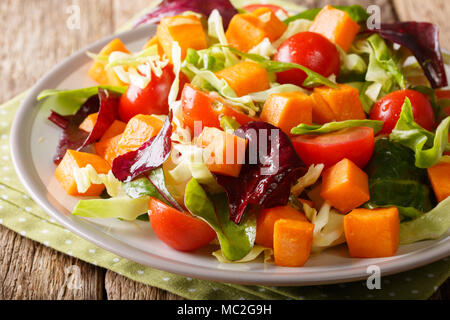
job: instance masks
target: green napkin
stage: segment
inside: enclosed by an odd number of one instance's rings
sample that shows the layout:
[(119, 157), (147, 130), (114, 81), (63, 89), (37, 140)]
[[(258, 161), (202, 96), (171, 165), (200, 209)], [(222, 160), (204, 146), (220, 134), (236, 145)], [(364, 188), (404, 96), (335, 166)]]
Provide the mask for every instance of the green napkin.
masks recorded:
[[(418, 269), (392, 276), (382, 277), (381, 290), (368, 290), (365, 281), (344, 284), (303, 287), (276, 287), (236, 285), (199, 280), (176, 275), (144, 266), (118, 256), (98, 247), (75, 235), (51, 219), (25, 192), (13, 168), (9, 150), (9, 134), (11, 124), (21, 101), (24, 97), (25, 93), (0, 106), (0, 224), (24, 236), (61, 252), (78, 258), (89, 263), (108, 269), (136, 281), (160, 288), (189, 299), (295, 299), (299, 300), (308, 299), (425, 299), (431, 296), (450, 275), (450, 257)], [(246, 0), (233, 0), (241, 4)]]

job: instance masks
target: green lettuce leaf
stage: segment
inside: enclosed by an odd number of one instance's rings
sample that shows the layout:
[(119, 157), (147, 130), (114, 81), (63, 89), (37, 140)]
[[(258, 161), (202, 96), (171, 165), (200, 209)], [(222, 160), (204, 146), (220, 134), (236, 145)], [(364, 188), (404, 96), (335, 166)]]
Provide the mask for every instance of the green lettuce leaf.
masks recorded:
[(291, 134), (297, 135), (314, 134), (321, 134), (333, 132), (353, 127), (369, 127), (373, 129), (375, 134), (382, 130), (383, 125), (383, 121), (369, 120), (348, 120), (346, 121), (336, 122), (332, 122), (321, 125), (313, 125), (301, 124), (291, 130)]
[(98, 93), (98, 89), (101, 88), (115, 93), (122, 94), (127, 90), (127, 87), (105, 86), (94, 86), (96, 87), (82, 88), (83, 89), (65, 90), (51, 89), (42, 91), (38, 96), (36, 100), (41, 101), (47, 99), (43, 102), (42, 107), (46, 106), (59, 114), (64, 115), (71, 115), (75, 114), (83, 103), (90, 97)]
[(409, 219), (414, 218), (430, 210), (433, 206), (432, 192), (428, 180), (427, 171), (414, 165), (414, 154), (408, 149), (385, 138), (376, 141), (372, 159), (366, 169), (369, 179), (370, 201), (364, 205), (368, 208), (387, 207), (394, 206), (398, 207), (402, 219)]
[(428, 168), (438, 163), (444, 152), (450, 150), (448, 138), (450, 123), (450, 117), (445, 118), (438, 127), (435, 134), (428, 131), (415, 122), (413, 114), (410, 100), (406, 98), (398, 121), (394, 129), (390, 135), (390, 140), (400, 144), (410, 149), (415, 152), (415, 165), (420, 168)]
[(244, 258), (250, 252), (253, 247), (256, 234), (256, 220), (254, 215), (249, 215), (238, 225), (229, 219), (229, 213), (228, 202), (226, 194), (208, 195), (200, 184), (194, 178), (187, 184), (185, 196), (185, 206), (193, 215), (202, 219), (208, 223), (217, 233), (223, 255), (228, 261), (236, 261)]
[[(359, 23), (365, 21), (369, 18), (369, 14), (367, 12), (362, 6), (358, 5), (352, 5), (350, 6), (332, 6), (335, 8), (343, 11), (348, 13), (353, 20)], [(287, 24), (293, 21), (300, 19), (314, 20), (315, 18), (322, 9), (320, 8), (314, 8), (302, 12), (296, 15), (290, 17), (283, 22)]]
[(77, 204), (72, 213), (73, 215), (88, 218), (118, 218), (129, 221), (133, 221), (148, 211), (149, 196), (145, 196), (135, 199), (127, 197), (121, 197), (105, 199), (80, 200)]
[(423, 240), (434, 239), (438, 239), (446, 233), (450, 227), (450, 197), (448, 197), (441, 202), (432, 210), (416, 219), (400, 224), (400, 244), (407, 244)]

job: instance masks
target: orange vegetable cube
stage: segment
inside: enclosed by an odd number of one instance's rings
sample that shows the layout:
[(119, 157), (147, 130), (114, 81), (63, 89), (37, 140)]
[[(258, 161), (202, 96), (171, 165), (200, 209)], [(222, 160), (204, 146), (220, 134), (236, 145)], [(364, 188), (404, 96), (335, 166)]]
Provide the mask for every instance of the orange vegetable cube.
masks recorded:
[(87, 116), (80, 125), (79, 128), (80, 129), (86, 132), (92, 132), (93, 129), (97, 121), (98, 115), (98, 113), (94, 113)]
[(344, 159), (325, 171), (322, 176), (321, 197), (330, 203), (334, 207), (343, 213), (346, 213), (368, 201), (370, 198), (368, 178), (367, 174), (351, 161), (347, 159)]
[(205, 149), (206, 165), (211, 172), (234, 177), (238, 177), (245, 159), (245, 152), (248, 141), (235, 135), (223, 131), (216, 128), (205, 127), (197, 140), (197, 146)]
[(271, 42), (277, 40), (286, 30), (286, 25), (276, 17), (276, 15), (267, 8), (260, 8), (251, 13), (238, 14), (233, 17), (226, 32), (227, 39), (230, 45), (241, 51), (247, 52), (268, 37)]
[(224, 79), (235, 92), (238, 97), (246, 95), (253, 92), (257, 92), (266, 90), (270, 88), (270, 81), (266, 70), (256, 63), (248, 61), (244, 61), (215, 73), (219, 79)]
[(292, 128), (302, 123), (307, 124), (312, 124), (312, 111), (314, 106), (314, 102), (311, 96), (299, 91), (300, 92), (276, 93), (270, 95), (264, 106), (260, 116), (261, 120), (270, 123), (279, 128), (284, 132), (289, 135)]
[[(366, 119), (366, 117), (360, 97), (357, 89), (345, 84), (338, 84), (339, 88), (335, 89), (325, 86), (319, 87), (314, 89), (315, 99), (317, 108), (324, 108), (323, 106), (319, 106), (321, 103), (317, 96), (320, 96), (322, 99), (328, 106), (332, 112), (328, 119), (332, 118), (338, 121), (361, 119)], [(314, 117), (314, 111), (313, 113), (313, 119)]]
[(308, 221), (305, 215), (297, 210), (289, 206), (280, 206), (276, 207), (262, 210), (258, 213), (257, 222), (257, 229), (255, 243), (269, 248), (273, 248), (274, 232), (274, 227), (277, 220), (284, 219), (299, 221)]
[(325, 6), (316, 17), (309, 31), (321, 34), (340, 47), (346, 52), (349, 50), (360, 28), (359, 24), (352, 19), (348, 13), (330, 6)]
[(97, 154), (104, 159), (111, 165), (112, 165), (114, 159), (121, 155), (125, 154), (127, 151), (121, 148), (120, 149), (119, 143), (122, 137), (122, 134), (120, 134), (116, 136), (108, 139), (102, 140), (95, 144), (95, 149)]
[(444, 200), (450, 196), (450, 162), (441, 162), (427, 169), (428, 173), (429, 179), (430, 180), (437, 200), (440, 202)]
[(106, 187), (102, 184), (98, 185), (94, 184), (84, 193), (79, 193), (74, 175), (74, 168), (84, 168), (89, 164), (100, 174), (107, 174), (111, 169), (110, 165), (103, 159), (97, 155), (88, 153), (80, 152), (72, 150), (67, 150), (65, 156), (56, 169), (54, 174), (56, 179), (57, 179), (68, 195), (75, 196), (99, 196)]
[(143, 48), (144, 50), (149, 48), (153, 46), (154, 45), (156, 45), (158, 50), (158, 54), (162, 57), (164, 54), (164, 50), (159, 42), (157, 37), (155, 36), (151, 38), (150, 38), (144, 46)]
[(327, 124), (325, 123), (336, 121), (335, 117), (333, 112), (326, 102), (319, 93), (315, 92), (313, 92), (311, 96), (314, 102), (314, 104), (312, 112), (312, 119), (314, 123), (321, 124)]
[(114, 137), (124, 132), (127, 125), (126, 123), (119, 120), (115, 120), (111, 125), (105, 132), (100, 140), (101, 141), (109, 139)]
[(282, 219), (276, 222), (274, 228), (274, 257), (276, 265), (286, 267), (300, 267), (304, 265), (308, 259), (310, 255), (313, 239), (314, 225), (308, 222)]
[(344, 225), (345, 235), (350, 255), (355, 258), (372, 258), (389, 257), (394, 255), (398, 248), (400, 240), (400, 222), (398, 209), (394, 207), (373, 210), (365, 209), (356, 209), (344, 217)]
[[(88, 76), (101, 85), (125, 86), (125, 84), (120, 80), (112, 69), (105, 69), (105, 63), (100, 61), (95, 61), (92, 66), (88, 72)], [(104, 57), (108, 57), (113, 52), (119, 51), (126, 53), (130, 53), (121, 40), (117, 38), (113, 40), (104, 47), (99, 54), (99, 56)]]
[(119, 142), (119, 148), (125, 153), (139, 149), (142, 145), (150, 139), (158, 134), (162, 127), (164, 123), (161, 119), (151, 115), (147, 115), (139, 114), (132, 118), (128, 123)]
[(181, 49), (181, 59), (183, 60), (186, 56), (188, 48), (199, 50), (205, 49), (208, 47), (206, 34), (203, 28), (200, 18), (193, 15), (186, 16), (178, 15), (180, 16), (167, 17), (163, 18), (158, 26), (156, 36), (167, 57), (172, 63), (172, 43), (177, 42)]

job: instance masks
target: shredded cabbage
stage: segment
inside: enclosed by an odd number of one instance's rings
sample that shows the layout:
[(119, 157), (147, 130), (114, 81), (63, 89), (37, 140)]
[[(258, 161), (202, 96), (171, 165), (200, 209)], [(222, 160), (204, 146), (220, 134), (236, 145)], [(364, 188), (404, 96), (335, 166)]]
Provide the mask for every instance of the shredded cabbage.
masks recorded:
[[(216, 9), (212, 11), (208, 20), (208, 33), (209, 37), (219, 40), (217, 41), (222, 45), (228, 45), (227, 39), (225, 35), (222, 18), (218, 10)], [(223, 54), (225, 59), (225, 63), (224, 67), (228, 67), (233, 65), (239, 62), (239, 59), (227, 48), (220, 48)]]
[(282, 36), (279, 39), (272, 43), (273, 47), (277, 50), (285, 40), (298, 33), (308, 31), (311, 25), (312, 25), (312, 21), (307, 20), (303, 19), (299, 19), (294, 21), (290, 22), (286, 30)]
[(261, 42), (249, 51), (249, 53), (253, 54), (257, 54), (269, 59), (274, 55), (275, 55), (277, 51), (268, 38), (264, 38)]
[(250, 262), (255, 260), (262, 254), (264, 254), (264, 263), (268, 263), (272, 261), (273, 251), (272, 249), (257, 245), (255, 245), (247, 255), (243, 258), (239, 260), (235, 261), (231, 261), (225, 258), (222, 252), (220, 249), (212, 253), (212, 254), (219, 262), (224, 263), (243, 263)]
[(92, 165), (88, 164), (85, 168), (80, 168), (74, 167), (74, 177), (77, 185), (78, 193), (84, 193), (90, 188), (92, 184), (104, 184), (106, 188), (108, 194), (112, 197), (117, 197), (125, 194), (125, 193), (122, 187), (122, 182), (115, 178), (114, 174), (110, 171), (106, 174), (98, 174), (95, 169)]
[(319, 179), (324, 168), (324, 164), (319, 164), (317, 165), (311, 165), (308, 170), (306, 174), (298, 180), (296, 184), (292, 187), (291, 192), (293, 195), (298, 196), (308, 187), (314, 185)]

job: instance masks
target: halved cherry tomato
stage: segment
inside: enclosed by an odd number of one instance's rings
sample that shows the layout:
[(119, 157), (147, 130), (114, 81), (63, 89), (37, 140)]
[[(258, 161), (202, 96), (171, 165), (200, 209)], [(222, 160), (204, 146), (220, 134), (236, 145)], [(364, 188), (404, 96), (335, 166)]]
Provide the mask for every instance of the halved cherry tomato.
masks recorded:
[[(340, 58), (339, 53), (335, 45), (322, 35), (312, 32), (300, 32), (291, 37), (281, 44), (274, 58), (275, 61), (295, 63), (308, 68), (320, 74), (326, 78), (334, 74), (338, 76), (340, 68)], [(307, 76), (305, 72), (299, 69), (292, 69), (284, 72), (277, 73), (278, 82), (283, 84), (290, 83), (302, 86)]]
[(172, 66), (168, 65), (163, 70), (161, 77), (158, 77), (152, 73), (152, 79), (146, 88), (142, 89), (133, 85), (130, 85), (126, 92), (122, 96), (119, 105), (119, 116), (122, 121), (127, 122), (136, 115), (141, 114), (148, 114), (165, 115), (169, 113), (168, 97), (172, 84), (175, 78), (172, 68)]
[(410, 100), (415, 121), (424, 128), (430, 131), (433, 130), (434, 120), (434, 111), (429, 101), (426, 96), (419, 92), (414, 90), (399, 90), (401, 91), (396, 91), (389, 94), (377, 101), (373, 107), (370, 114), (370, 119), (384, 121), (384, 125), (380, 134), (390, 134), (396, 125), (400, 116), (401, 110), (407, 96)]
[(181, 212), (169, 206), (154, 198), (150, 198), (149, 205), (149, 217), (153, 230), (160, 240), (176, 250), (183, 251), (193, 251), (206, 245), (212, 241), (216, 236), (215, 232), (206, 222), (194, 217), (188, 213)]
[(314, 136), (310, 135), (300, 136), (293, 137), (292, 142), (294, 147), (302, 161), (308, 166), (315, 164), (324, 164), (326, 168), (330, 167), (342, 160), (346, 158), (352, 161), (361, 168), (365, 167), (372, 157), (374, 146), (374, 132), (372, 128), (364, 127), (354, 127), (327, 134)]
[(220, 116), (228, 116), (233, 118), (242, 125), (255, 120), (255, 119), (225, 104), (220, 97), (213, 93), (207, 93), (199, 90), (190, 84), (186, 84), (182, 92), (181, 101), (183, 117), (184, 123), (192, 130), (194, 130), (194, 122), (200, 122), (198, 135), (204, 127), (213, 127), (220, 128)]
[(261, 8), (267, 8), (271, 10), (272, 12), (276, 14), (277, 12), (281, 10), (284, 14), (288, 16), (289, 14), (287, 11), (279, 6), (270, 4), (252, 4), (244, 7), (242, 8), (245, 10), (249, 12), (253, 12), (258, 9)]

